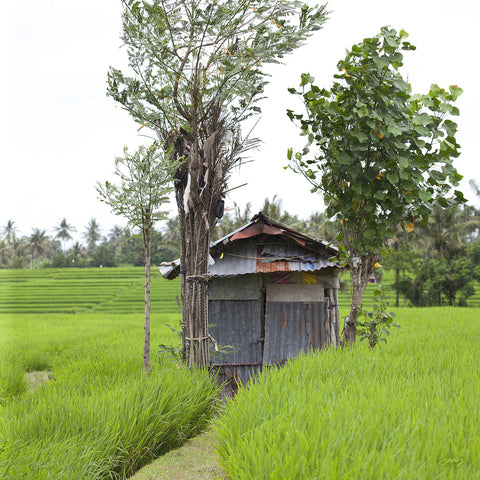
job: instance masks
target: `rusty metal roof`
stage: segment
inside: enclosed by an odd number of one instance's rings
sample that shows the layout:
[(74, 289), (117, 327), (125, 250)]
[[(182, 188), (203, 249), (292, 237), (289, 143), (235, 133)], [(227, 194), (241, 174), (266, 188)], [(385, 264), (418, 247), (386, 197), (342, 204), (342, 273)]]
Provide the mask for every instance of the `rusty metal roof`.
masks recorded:
[[(211, 255), (214, 262), (209, 269), (212, 276), (234, 276), (255, 273), (315, 271), (330, 267), (339, 267), (331, 258), (337, 256), (338, 250), (333, 246), (321, 240), (315, 240), (261, 214), (254, 216), (250, 222), (215, 242), (211, 244)], [(162, 264), (159, 269), (164, 278), (173, 279), (179, 274), (180, 260), (167, 264)], [(275, 238), (279, 239), (274, 243), (270, 240)]]

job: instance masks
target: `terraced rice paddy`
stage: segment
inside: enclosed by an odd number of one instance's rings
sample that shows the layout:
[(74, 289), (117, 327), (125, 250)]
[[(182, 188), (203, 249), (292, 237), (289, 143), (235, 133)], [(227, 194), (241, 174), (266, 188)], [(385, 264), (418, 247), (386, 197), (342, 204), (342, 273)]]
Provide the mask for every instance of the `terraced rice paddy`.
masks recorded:
[[(144, 268), (127, 267), (125, 268), (98, 268), (84, 269), (76, 268), (25, 270), (0, 270), (0, 313), (71, 313), (94, 312), (117, 313), (141, 313), (144, 308)], [(178, 313), (179, 309), (175, 299), (179, 294), (180, 284), (179, 280), (168, 281), (163, 279), (157, 271), (152, 270), (151, 291), (151, 303), (152, 313)]]
[[(94, 312), (117, 313), (141, 313), (144, 308), (144, 270), (141, 266), (140, 267), (96, 268), (83, 269), (77, 268), (22, 270), (0, 270), (0, 313), (75, 313)], [(179, 308), (176, 299), (180, 294), (180, 278), (171, 281), (163, 279), (157, 270), (153, 268), (151, 284), (151, 303), (152, 313), (179, 313)], [(346, 291), (339, 293), (339, 303), (342, 310), (348, 308), (351, 291), (348, 287), (349, 277), (347, 273), (343, 277), (347, 285)], [(393, 305), (395, 292), (390, 288), (394, 281), (394, 272), (385, 271), (383, 277), (383, 283), (391, 295), (390, 304)], [(373, 293), (376, 284), (369, 284), (364, 296), (364, 303), (368, 309), (373, 305)], [(468, 299), (469, 306), (480, 306), (480, 287), (476, 281), (474, 295)]]

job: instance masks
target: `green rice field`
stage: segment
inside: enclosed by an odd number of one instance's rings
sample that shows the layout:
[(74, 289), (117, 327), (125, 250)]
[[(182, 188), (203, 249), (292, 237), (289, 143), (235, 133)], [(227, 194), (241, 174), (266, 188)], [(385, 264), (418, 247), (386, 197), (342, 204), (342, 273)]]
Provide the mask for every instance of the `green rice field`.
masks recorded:
[[(0, 353), (3, 361), (0, 379), (0, 478), (9, 480), (124, 479), (161, 454), (180, 445), (205, 429), (214, 410), (214, 403), (218, 394), (207, 372), (192, 372), (182, 366), (158, 357), (158, 344), (176, 344), (180, 341), (165, 323), (178, 326), (179, 314), (152, 314), (152, 372), (147, 376), (143, 370), (143, 315), (89, 313), (84, 314), (0, 314)], [(37, 378), (37, 385), (30, 383)]]
[[(0, 269), (0, 313), (84, 313), (88, 312), (117, 313), (141, 313), (144, 309), (144, 269), (140, 267), (119, 267), (117, 268), (92, 268), (86, 269), (76, 268), (13, 270)], [(153, 313), (179, 313), (176, 296), (180, 296), (180, 278), (171, 281), (163, 279), (157, 270), (152, 267), (151, 292), (151, 307)], [(339, 293), (339, 304), (342, 309), (349, 307), (350, 293), (348, 286), (348, 274), (343, 274), (346, 290)], [(385, 271), (383, 277), (383, 284), (391, 295), (390, 304), (394, 304), (395, 292), (391, 289), (394, 279), (393, 272)], [(376, 284), (369, 284), (364, 296), (364, 303), (368, 309), (373, 305), (373, 294)], [(467, 300), (469, 306), (480, 307), (480, 286), (475, 282), (475, 294)], [(403, 306), (403, 299), (399, 302)]]
[(216, 426), (220, 462), (228, 479), (326, 479), (440, 479), (480, 479), (480, 309), (442, 308), (423, 309), (402, 309), (397, 318), (402, 328), (392, 334), (387, 345), (371, 350), (363, 343), (354, 349), (334, 350), (302, 356), (283, 369), (273, 370), (262, 376), (247, 390), (241, 390), (234, 400), (228, 404)]
[[(0, 271), (0, 464), (0, 478), (19, 480), (106, 479), (126, 479), (144, 465), (213, 424), (216, 448), (226, 479), (310, 479), (480, 479), (480, 308), (392, 308), (402, 329), (392, 331), (387, 344), (371, 350), (362, 342), (355, 349), (331, 350), (302, 356), (282, 369), (268, 371), (218, 410), (217, 392), (205, 372), (191, 372), (170, 359), (158, 355), (158, 344), (179, 345), (179, 339), (165, 324), (178, 328), (180, 320), (176, 298), (179, 293), (179, 281), (164, 281), (156, 272), (152, 282), (152, 373), (148, 376), (142, 371), (143, 335), (143, 268)], [(341, 314), (347, 313), (348, 296), (340, 294)], [(375, 285), (369, 285), (365, 304), (369, 303)]]
[[(91, 268), (87, 269), (73, 268), (22, 270), (0, 270), (0, 313), (78, 313), (92, 312), (117, 313), (140, 313), (144, 311), (144, 269), (140, 267), (117, 268)], [(172, 281), (164, 280), (157, 270), (152, 269), (151, 290), (151, 303), (152, 313), (178, 313), (179, 309), (175, 298), (180, 292), (180, 283), (178, 279)]]

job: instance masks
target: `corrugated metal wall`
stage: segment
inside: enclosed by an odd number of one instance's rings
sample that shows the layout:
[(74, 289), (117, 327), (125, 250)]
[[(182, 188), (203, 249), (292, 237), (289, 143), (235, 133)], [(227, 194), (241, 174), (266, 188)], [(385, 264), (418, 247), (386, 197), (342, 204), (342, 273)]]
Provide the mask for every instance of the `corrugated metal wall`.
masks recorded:
[[(337, 345), (338, 333), (336, 312), (338, 308), (335, 300), (336, 288), (323, 288), (327, 283), (309, 284), (294, 283), (286, 284), (273, 284), (271, 274), (265, 275), (250, 274), (232, 277), (213, 277), (209, 300), (209, 314), (210, 332), (220, 348), (220, 352), (211, 351), (212, 370), (216, 373), (218, 381), (227, 384), (224, 392), (227, 396), (235, 394), (239, 381), (244, 385), (267, 365), (284, 364), (288, 358), (295, 358), (300, 351), (306, 352), (326, 348), (330, 345)], [(234, 346), (234, 350), (228, 352), (222, 351), (227, 346)]]
[(263, 365), (283, 364), (290, 358), (295, 358), (300, 351), (307, 352), (311, 350), (324, 348), (327, 340), (325, 325), (326, 315), (326, 307), (324, 302), (303, 302), (299, 303), (285, 302), (267, 302), (266, 313), (265, 340)]
[[(238, 382), (246, 384), (250, 376), (261, 370), (263, 356), (264, 322), (264, 301), (259, 286), (259, 278), (255, 275), (245, 275), (241, 277), (226, 278), (222, 279), (214, 278), (212, 282), (211, 294), (209, 300), (209, 313), (210, 333), (217, 342), (220, 352), (211, 351), (211, 357), (212, 369), (217, 373), (219, 382), (228, 382), (225, 393), (229, 395), (236, 392)], [(226, 353), (222, 352), (227, 346), (234, 346), (233, 350)]]

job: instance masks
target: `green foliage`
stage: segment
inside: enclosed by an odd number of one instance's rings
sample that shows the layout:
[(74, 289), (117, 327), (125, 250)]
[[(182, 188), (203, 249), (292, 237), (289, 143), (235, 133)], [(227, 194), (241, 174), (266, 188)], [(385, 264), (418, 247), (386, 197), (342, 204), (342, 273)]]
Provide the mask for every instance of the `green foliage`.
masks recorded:
[[(320, 28), (325, 20), (324, 7), (309, 7), (299, 1), (276, 0), (271, 2), (256, 1), (240, 2), (229, 0), (218, 2), (183, 0), (175, 2), (155, 2), (123, 0), (123, 40), (128, 47), (129, 65), (135, 75), (131, 78), (115, 68), (110, 69), (108, 80), (108, 94), (125, 107), (137, 122), (160, 132), (164, 139), (182, 125), (200, 130), (202, 122), (220, 108), (224, 116), (231, 116), (231, 126), (260, 111), (257, 103), (262, 97), (267, 75), (260, 66), (265, 63), (278, 63), (281, 57), (299, 47), (312, 32)], [(202, 132), (190, 131), (195, 137)]]
[(411, 302), (415, 306), (455, 305), (466, 306), (467, 299), (474, 294), (474, 289), (471, 283), (472, 279), (472, 269), (468, 258), (461, 256), (447, 260), (447, 259), (440, 257), (429, 258), (419, 264), (412, 279), (406, 277), (398, 286)]
[(355, 324), (357, 336), (360, 336), (360, 340), (368, 340), (369, 347), (374, 348), (380, 342), (386, 343), (386, 339), (390, 334), (390, 328), (393, 327), (399, 328), (400, 326), (393, 321), (395, 314), (387, 311), (387, 300), (389, 297), (383, 287), (379, 286), (373, 293), (374, 297), (375, 306), (373, 311), (369, 311), (361, 310), (360, 315), (364, 319), (356, 319)]
[[(453, 167), (452, 160), (459, 155), (459, 146), (455, 138), (457, 125), (447, 117), (460, 114), (453, 104), (463, 91), (455, 85), (446, 90), (433, 84), (426, 95), (412, 95), (410, 86), (398, 71), (403, 64), (403, 52), (416, 48), (405, 40), (407, 34), (384, 27), (378, 35), (353, 46), (344, 59), (338, 63), (339, 74), (335, 75), (336, 81), (330, 90), (322, 89), (313, 84), (314, 79), (308, 73), (302, 76), (302, 92), (290, 89), (292, 93), (301, 95), (309, 114), (305, 117), (288, 110), (291, 120), (300, 122), (301, 131), (308, 139), (308, 144), (303, 151), (295, 154), (290, 149), (289, 154), (293, 169), (303, 174), (312, 184), (314, 189), (323, 191), (328, 217), (337, 216), (343, 230), (339, 239), (351, 256), (364, 255), (370, 252), (380, 253), (388, 239), (393, 236), (393, 226), (400, 225), (403, 229), (411, 230), (416, 222), (426, 221), (436, 196), (443, 197), (462, 178)], [(455, 190), (456, 201), (465, 201), (461, 192)], [(314, 158), (308, 156), (311, 147)]]
[[(20, 365), (24, 375), (28, 366), (45, 366), (47, 361), (55, 379), (30, 392), (17, 392), (15, 401), (9, 400), (2, 406), (0, 469), (0, 478), (81, 479), (127, 478), (139, 468), (170, 449), (179, 446), (205, 428), (214, 410), (213, 406), (217, 393), (206, 372), (195, 372), (170, 364), (156, 365), (148, 377), (142, 371), (142, 363), (136, 345), (141, 344), (143, 329), (138, 327), (138, 315), (2, 315), (0, 326), (3, 333), (0, 340), (4, 368), (0, 377), (0, 384), (4, 398), (4, 378), (20, 379)], [(153, 339), (158, 342), (177, 344), (178, 340), (167, 330), (155, 326), (167, 321), (178, 321), (178, 314), (169, 318), (154, 316)]]
[(480, 374), (480, 364), (475, 361), (480, 340), (479, 309), (442, 308), (401, 310), (402, 329), (398, 331), (395, 341), (373, 350), (362, 344), (357, 349), (337, 349), (303, 355), (283, 368), (273, 369), (262, 375), (246, 389), (240, 389), (235, 399), (229, 402), (216, 423), (217, 452), (226, 477), (234, 480), (273, 479), (309, 479), (320, 478), (325, 480), (393, 478), (403, 480), (415, 478), (455, 480), (461, 478), (476, 478), (480, 469), (480, 453), (478, 403), (480, 385), (476, 380)]
[(153, 143), (150, 147), (140, 146), (136, 152), (132, 154), (124, 147), (124, 156), (116, 158), (115, 163), (116, 167), (115, 174), (119, 181), (119, 186), (106, 181), (104, 187), (98, 183), (96, 188), (101, 200), (111, 207), (114, 214), (122, 216), (127, 219), (129, 226), (133, 228), (138, 227), (143, 233), (148, 228), (150, 232), (156, 222), (167, 218), (167, 212), (162, 210), (169, 199), (167, 194), (173, 190), (172, 176), (177, 166), (166, 160), (166, 156), (157, 143)]
[(477, 243), (473, 243), (468, 247), (467, 252), (470, 259), (474, 275), (477, 280), (480, 280), (480, 242), (475, 242)]
[(92, 256), (90, 267), (116, 267), (115, 257), (113, 253), (104, 245), (100, 245), (95, 251)]

